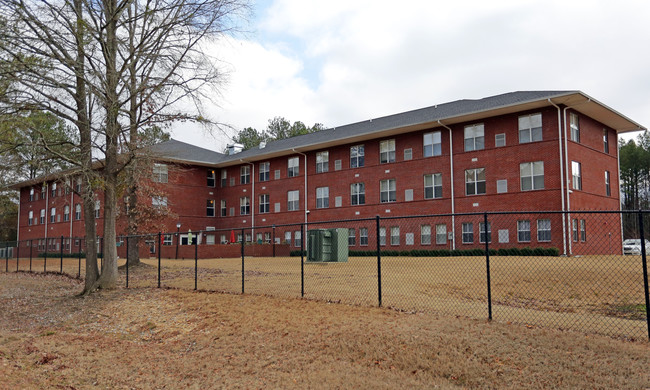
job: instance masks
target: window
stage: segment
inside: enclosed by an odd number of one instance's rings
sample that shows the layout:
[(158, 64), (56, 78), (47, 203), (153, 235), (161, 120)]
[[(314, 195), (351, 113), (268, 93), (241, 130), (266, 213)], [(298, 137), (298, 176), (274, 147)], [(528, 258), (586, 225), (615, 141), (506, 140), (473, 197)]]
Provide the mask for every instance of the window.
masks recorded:
[(411, 148), (407, 148), (405, 149), (404, 150), (404, 161), (408, 161), (412, 160), (412, 150)]
[(228, 240), (226, 235), (222, 234), (220, 237), (220, 243), (223, 244), (228, 244), (229, 241)]
[(582, 242), (586, 242), (586, 220), (582, 219), (580, 221), (580, 241)]
[(526, 220), (521, 220), (523, 221), (517, 221), (518, 242), (530, 242), (531, 237), (530, 230), (530, 221)]
[(537, 241), (542, 242), (547, 242), (551, 241), (551, 223), (550, 219), (541, 219), (537, 221)]
[(495, 134), (495, 147), (501, 147), (506, 146), (506, 137), (505, 133)]
[(520, 175), (521, 191), (525, 191), (534, 190), (544, 189), (544, 161), (538, 161), (536, 162), (529, 162), (520, 164)]
[(209, 235), (206, 235), (206, 244), (209, 245), (213, 245), (217, 242), (215, 240), (215, 235), (211, 235), (213, 234)]
[(577, 114), (571, 112), (570, 117), (570, 118), (571, 140), (575, 142), (580, 142), (579, 118)]
[(355, 246), (356, 244), (356, 234), (355, 229), (351, 228), (349, 229), (348, 230), (348, 246)]
[(70, 207), (69, 205), (65, 205), (64, 208), (64, 214), (63, 218), (64, 222), (68, 222), (70, 219)]
[(152, 206), (155, 208), (163, 208), (167, 207), (167, 197), (158, 196), (154, 196), (153, 198), (152, 196)]
[(80, 194), (81, 192), (81, 185), (82, 181), (81, 178), (77, 178), (76, 182), (75, 191)]
[(250, 198), (248, 197), (241, 197), (240, 200), (240, 215), (246, 215), (250, 214)]
[(52, 198), (56, 197), (57, 185), (57, 183), (52, 183), (51, 190), (51, 196)]
[(355, 145), (357, 146), (352, 146), (350, 149), (350, 168), (356, 168), (363, 167), (364, 165), (364, 155), (365, 157), (364, 149), (364, 145)]
[(45, 222), (45, 214), (46, 210), (45, 209), (41, 209), (40, 212), (40, 217), (39, 222), (40, 224), (44, 224)]
[(379, 232), (379, 236), (380, 246), (385, 246), (386, 244), (386, 228), (384, 227), (380, 227)]
[(299, 192), (300, 191), (297, 190), (293, 191), (289, 191), (288, 194), (288, 204), (287, 209), (288, 211), (292, 211), (299, 210)]
[(442, 198), (442, 174), (438, 173), (439, 174), (430, 174), (424, 175), (424, 198), (427, 199)]
[(52, 223), (56, 222), (56, 208), (52, 207), (51, 210), (50, 223)]
[(317, 152), (316, 155), (316, 173), (319, 173), (328, 172), (329, 157), (329, 153), (328, 151), (324, 151), (322, 152)]
[(396, 183), (395, 179), (390, 179), (386, 180), (380, 180), (380, 203), (396, 202)]
[(226, 200), (221, 200), (220, 204), (221, 206), (220, 211), (221, 209), (221, 217), (226, 217), (227, 215), (227, 209)]
[(479, 242), (481, 243), (485, 243), (486, 241), (486, 235), (487, 237), (487, 242), (491, 244), (491, 224), (489, 221), (487, 224), (487, 232), (486, 232), (484, 223), (479, 223)]
[(391, 243), (392, 246), (396, 246), (400, 244), (400, 228), (398, 227), (391, 227), (390, 233), (391, 233), (390, 239)]
[(462, 243), (466, 244), (470, 244), (473, 243), (473, 223), (462, 223)]
[(271, 233), (267, 232), (265, 232), (264, 235), (264, 239), (265, 243), (269, 244), (270, 242), (271, 244)]
[(395, 162), (395, 140), (394, 139), (390, 140), (380, 141), (380, 164)]
[(46, 199), (46, 185), (43, 185), (41, 188), (41, 199)]
[(34, 201), (34, 188), (32, 188), (34, 187), (30, 188), (29, 197), (29, 201)]
[(301, 239), (301, 231), (295, 231), (294, 234), (295, 242), (295, 246), (297, 247), (301, 247), (302, 242)]
[(365, 184), (363, 183), (352, 183), (350, 189), (351, 187), (351, 205), (361, 205), (365, 204)]
[(80, 204), (76, 204), (75, 207), (75, 220), (80, 220), (81, 218), (81, 206)]
[(223, 188), (227, 187), (228, 182), (227, 179), (227, 170), (223, 169), (222, 171), (221, 169), (221, 187)]
[(431, 243), (431, 226), (429, 225), (421, 225), (421, 245), (430, 245)]
[(360, 245), (363, 246), (367, 246), (368, 244), (368, 229), (366, 228), (360, 228), (359, 231), (360, 241)]
[(288, 159), (288, 177), (295, 177), (299, 175), (299, 158), (297, 157), (293, 157)]
[(581, 169), (581, 163), (573, 161), (572, 162), (572, 186), (574, 190), (582, 190)]
[(436, 244), (440, 245), (444, 245), (447, 241), (447, 237), (446, 226), (445, 224), (439, 224), (437, 225), (436, 226)]
[(605, 171), (605, 180), (606, 192), (606, 196), (611, 196), (610, 176), (610, 172), (609, 171)]
[(285, 243), (289, 245), (291, 245), (292, 238), (291, 233), (292, 232), (285, 232)]
[(168, 246), (174, 245), (173, 244), (173, 235), (171, 234), (165, 234), (163, 237), (163, 245)]
[(437, 132), (427, 133), (423, 135), (423, 156), (426, 157), (437, 156), (441, 155), (442, 148), (441, 141), (441, 131), (435, 131)]
[(208, 199), (206, 205), (206, 216), (209, 217), (214, 217), (215, 215), (215, 201), (212, 199)]
[(33, 225), (33, 211), (29, 211), (28, 220), (28, 224), (29, 226)]
[(259, 164), (259, 180), (260, 182), (269, 181), (270, 179), (270, 163), (268, 162), (264, 162)]
[(479, 168), (475, 169), (465, 170), (466, 195), (486, 194), (485, 172), (485, 168)]
[(542, 113), (532, 114), (533, 115), (520, 116), (518, 121), (519, 127), (519, 143), (528, 143), (533, 142), (542, 141)]
[(327, 187), (318, 187), (320, 188), (316, 188), (316, 208), (328, 208), (329, 206), (329, 188)]
[(215, 174), (216, 176), (215, 170), (207, 170), (207, 186), (210, 187), (215, 187), (215, 183), (216, 179)]
[(152, 181), (160, 183), (167, 183), (168, 181), (168, 165), (164, 164), (155, 163), (153, 167), (153, 174)]
[(270, 205), (269, 194), (263, 194), (259, 196), (259, 213), (269, 213), (270, 211)]
[(498, 180), (496, 181), (497, 187), (497, 193), (506, 193), (508, 192), (507, 187), (507, 179), (501, 179), (503, 180)]
[(240, 167), (240, 184), (249, 184), (250, 182), (250, 166), (248, 165), (244, 165)]
[(464, 127), (464, 147), (465, 151), (469, 151), (480, 150), (484, 149), (484, 124), (478, 124)]
[(609, 148), (608, 133), (607, 129), (603, 129), (603, 141), (604, 153), (609, 153)]
[(578, 221), (577, 219), (573, 219), (572, 222), (572, 234), (573, 242), (578, 242), (579, 237), (578, 228)]

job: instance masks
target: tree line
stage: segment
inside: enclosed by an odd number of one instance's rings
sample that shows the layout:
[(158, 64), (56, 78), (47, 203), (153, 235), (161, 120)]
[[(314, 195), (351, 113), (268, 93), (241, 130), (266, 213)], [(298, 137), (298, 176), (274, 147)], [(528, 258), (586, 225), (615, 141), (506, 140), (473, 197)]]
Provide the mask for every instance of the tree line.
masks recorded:
[[(650, 133), (646, 130), (636, 138), (628, 141), (620, 140), (619, 145), (620, 176), (621, 186), (621, 204), (623, 210), (650, 210)], [(623, 219), (624, 227), (624, 234), (625, 238), (637, 238), (640, 236), (638, 216), (635, 214), (626, 214)], [(650, 214), (644, 215), (644, 230), (646, 238), (650, 238)]]
[(309, 127), (300, 121), (291, 122), (283, 117), (278, 116), (268, 120), (268, 124), (266, 128), (261, 131), (251, 127), (247, 127), (240, 131), (232, 138), (233, 142), (243, 145), (245, 150), (256, 147), (263, 142), (268, 142), (316, 132), (324, 129), (323, 125), (316, 122), (313, 126)]

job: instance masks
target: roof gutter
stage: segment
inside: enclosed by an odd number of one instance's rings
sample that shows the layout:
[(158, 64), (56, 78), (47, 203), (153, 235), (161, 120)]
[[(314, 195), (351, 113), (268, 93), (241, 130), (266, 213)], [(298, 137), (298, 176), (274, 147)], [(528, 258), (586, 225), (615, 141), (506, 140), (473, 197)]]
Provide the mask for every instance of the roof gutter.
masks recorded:
[(456, 237), (455, 232), (455, 207), (454, 184), (454, 175), (453, 154), (452, 129), (444, 124), (438, 119), (437, 123), (444, 128), (448, 129), (449, 133), (449, 137), (450, 171), (451, 204), (452, 224), (452, 249), (454, 250), (456, 249), (455, 240)]

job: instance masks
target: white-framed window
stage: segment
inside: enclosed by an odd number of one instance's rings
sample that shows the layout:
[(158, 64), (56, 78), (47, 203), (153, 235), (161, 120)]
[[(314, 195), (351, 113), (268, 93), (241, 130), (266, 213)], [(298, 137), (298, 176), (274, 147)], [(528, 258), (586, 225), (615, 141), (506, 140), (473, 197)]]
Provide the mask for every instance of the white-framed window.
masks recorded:
[(531, 240), (530, 221), (528, 220), (521, 220), (517, 222), (518, 242), (530, 242)]
[(610, 172), (609, 171), (605, 171), (605, 182), (606, 192), (606, 196), (611, 196), (610, 176)]
[(537, 161), (535, 162), (528, 162), (520, 164), (520, 175), (521, 191), (525, 191), (536, 190), (544, 189), (544, 161)]
[(575, 190), (582, 190), (581, 169), (581, 164), (580, 162), (572, 161), (572, 188)]
[(57, 185), (57, 184), (55, 181), (51, 186), (51, 196), (52, 198), (56, 197)]
[(603, 131), (603, 143), (604, 153), (609, 153), (609, 147), (608, 134), (608, 130), (604, 128)]
[(299, 175), (299, 157), (292, 157), (288, 159), (288, 177), (295, 177)]
[(350, 187), (351, 195), (351, 205), (361, 205), (365, 204), (365, 184), (363, 183), (352, 183)]
[(54, 208), (51, 208), (50, 223), (52, 223), (56, 222), (56, 208), (52, 207)]
[(291, 245), (292, 240), (292, 236), (290, 231), (286, 231), (288, 232), (285, 232), (285, 243), (289, 245)]
[(396, 179), (389, 179), (385, 180), (380, 180), (380, 203), (396, 202)]
[(173, 245), (173, 235), (171, 234), (167, 234), (163, 235), (163, 245), (165, 246), (169, 246)]
[(495, 147), (502, 147), (506, 146), (506, 134), (504, 133), (498, 133), (500, 134), (495, 134)]
[(221, 187), (223, 188), (227, 187), (228, 184), (227, 171), (226, 169), (222, 169), (221, 172)]
[(295, 247), (301, 247), (302, 242), (301, 237), (301, 231), (295, 231), (294, 234), (294, 241)]
[(69, 205), (65, 205), (64, 208), (64, 214), (63, 218), (64, 222), (68, 222), (70, 219), (70, 207)]
[(152, 207), (155, 208), (163, 208), (167, 207), (167, 197), (159, 196), (153, 196), (152, 199)]
[(381, 246), (385, 246), (386, 244), (386, 228), (384, 227), (380, 227), (379, 232), (380, 247)]
[(281, 171), (280, 169), (276, 169), (275, 171), (274, 169), (274, 178), (275, 180), (279, 180), (281, 177)]
[(329, 187), (318, 187), (320, 188), (316, 188), (316, 208), (328, 208), (329, 206)]
[(485, 168), (477, 168), (475, 169), (470, 169), (465, 171), (466, 195), (471, 195), (486, 194), (486, 185)]
[(41, 188), (41, 199), (46, 199), (47, 185), (48, 184), (43, 184)]
[(80, 220), (81, 218), (81, 206), (80, 204), (76, 204), (75, 207), (75, 220)]
[(100, 212), (101, 204), (100, 200), (96, 200), (95, 203), (95, 209), (94, 207), (95, 217), (96, 219), (100, 218)]
[(81, 188), (82, 180), (81, 178), (77, 178), (76, 181), (75, 190), (79, 195), (81, 192)]
[(153, 172), (152, 181), (154, 182), (163, 183), (167, 183), (168, 181), (168, 167), (166, 164), (154, 163), (153, 168)]
[(390, 237), (391, 245), (394, 246), (398, 246), (400, 243), (400, 228), (395, 226), (390, 228), (390, 232), (391, 236)]
[(227, 236), (224, 234), (223, 233), (220, 237), (220, 244), (228, 244), (229, 241), (228, 240)]
[(395, 162), (395, 139), (380, 141), (380, 164), (389, 163)]
[(436, 131), (431, 133), (425, 133), (423, 136), (423, 156), (426, 157), (436, 156), (440, 156), (442, 154), (441, 131)]
[(40, 224), (44, 224), (45, 222), (45, 217), (46, 211), (45, 209), (41, 209), (40, 212), (40, 217), (39, 222)]
[(533, 142), (542, 141), (542, 113), (537, 113), (535, 114), (520, 116), (518, 120), (519, 132), (519, 143), (528, 143)]
[(33, 224), (34, 219), (33, 217), (33, 213), (34, 215), (33, 211), (29, 211), (28, 218), (28, 226), (32, 226)]
[(579, 117), (578, 115), (574, 113), (570, 113), (570, 124), (571, 136), (571, 140), (575, 142), (580, 142), (580, 132), (579, 121)]
[(270, 179), (270, 162), (263, 162), (259, 164), (259, 180), (260, 182), (269, 181)]
[(269, 213), (270, 211), (270, 199), (269, 194), (263, 194), (259, 196), (259, 213), (263, 214), (264, 213)]
[(269, 232), (265, 232), (264, 235), (264, 242), (268, 244), (271, 243), (271, 233)]
[(342, 160), (338, 159), (334, 161), (335, 167), (335, 171), (338, 171), (342, 169)]
[(35, 192), (33, 187), (30, 188), (29, 197), (29, 202), (34, 201), (34, 196)]
[(431, 243), (431, 226), (429, 225), (421, 225), (421, 245), (430, 245)]
[(359, 229), (360, 245), (363, 246), (367, 246), (368, 244), (368, 229), (366, 228), (361, 228)]
[(580, 241), (582, 242), (586, 242), (586, 221), (585, 219), (581, 219), (580, 222)]
[(319, 173), (328, 172), (329, 168), (329, 152), (327, 151), (323, 151), (321, 152), (317, 152), (316, 155), (316, 173)]
[(508, 192), (508, 188), (507, 179), (496, 180), (497, 188), (497, 193), (506, 193)]
[(551, 219), (538, 219), (537, 222), (537, 242), (551, 242)]
[(250, 166), (248, 165), (244, 165), (240, 167), (240, 184), (249, 184), (250, 182)]
[(348, 246), (355, 246), (356, 244), (356, 232), (354, 228), (349, 228), (348, 231)]
[(207, 183), (206, 183), (208, 187), (215, 187), (216, 178), (216, 174), (215, 170), (211, 169), (208, 169), (207, 172)]
[(299, 193), (298, 189), (293, 191), (288, 191), (288, 202), (287, 209), (288, 211), (292, 211), (299, 210)]
[(491, 244), (491, 224), (489, 221), (487, 224), (487, 233), (485, 229), (485, 224), (481, 222), (480, 224), (479, 222), (479, 242), (481, 243), (485, 243), (486, 241), (486, 234), (487, 236), (487, 242)]
[(206, 216), (209, 217), (214, 217), (215, 215), (215, 200), (213, 199), (207, 199), (206, 204)]
[(442, 198), (442, 174), (437, 173), (435, 174), (428, 174), (424, 175), (424, 198), (427, 199)]
[(364, 145), (355, 145), (350, 148), (350, 168), (356, 168), (363, 167), (365, 163), (364, 159), (365, 155)]
[(214, 245), (216, 243), (215, 239), (215, 235), (211, 234), (207, 235), (206, 236), (206, 245)]
[(447, 242), (447, 232), (446, 225), (444, 224), (437, 224), (436, 227), (436, 244), (441, 245), (445, 245)]
[(221, 217), (226, 217), (227, 215), (227, 209), (226, 200), (221, 200), (220, 203), (220, 213)]
[(469, 244), (473, 243), (473, 223), (462, 223), (462, 243), (465, 244)]
[(579, 238), (578, 224), (578, 220), (577, 219), (573, 219), (572, 222), (572, 236), (573, 242), (578, 242)]
[(466, 126), (465, 125), (464, 132), (464, 149), (466, 152), (469, 151), (481, 150), (485, 148), (484, 141), (484, 123)]
[(408, 161), (412, 160), (412, 148), (405, 148), (404, 151), (404, 158), (403, 156), (404, 161)]
[(249, 215), (250, 213), (250, 198), (248, 197), (240, 197), (240, 215)]

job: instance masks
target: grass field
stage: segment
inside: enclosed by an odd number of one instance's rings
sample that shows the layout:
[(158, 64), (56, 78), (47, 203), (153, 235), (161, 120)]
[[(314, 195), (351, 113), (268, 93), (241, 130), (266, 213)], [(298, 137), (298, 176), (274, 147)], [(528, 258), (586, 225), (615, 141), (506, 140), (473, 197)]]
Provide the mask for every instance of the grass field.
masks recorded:
[[(648, 340), (641, 261), (640, 256), (531, 257), (493, 257), (490, 264), (493, 320), (606, 335), (631, 340)], [(486, 270), (485, 258), (479, 257), (425, 258), (382, 257), (382, 306), (404, 311), (429, 312), (483, 319), (488, 317)], [(351, 257), (347, 263), (304, 263), (304, 298), (368, 306), (378, 306), (377, 258), (361, 258)], [(301, 258), (245, 258), (244, 291), (251, 294), (296, 297), (301, 297)], [(242, 265), (239, 259), (197, 260), (197, 289), (238, 293), (242, 291)], [(194, 289), (194, 260), (161, 260), (161, 286), (185, 289)], [(129, 271), (129, 287), (157, 287), (157, 259), (143, 259), (144, 265)], [(63, 272), (77, 276), (79, 264), (78, 259), (63, 259)], [(47, 270), (60, 271), (61, 263), (58, 259), (48, 259)], [(32, 259), (32, 269), (39, 272), (44, 268), (43, 259)], [(29, 259), (19, 261), (18, 270), (29, 269)], [(16, 269), (15, 258), (4, 265), (11, 271)], [(122, 267), (120, 285), (126, 285), (126, 272)], [(85, 265), (81, 260), (81, 275)]]
[(324, 388), (422, 389), (427, 388), (593, 388), (642, 389), (650, 386), (650, 344), (646, 342), (629, 342), (608, 337), (425, 313), (412, 314), (377, 308), (334, 304), (299, 299), (197, 292), (173, 289), (142, 288), (101, 291), (84, 298), (74, 297), (82, 288), (82, 281), (52, 274), (0, 273), (0, 389), (72, 389), (103, 388), (107, 389)]

